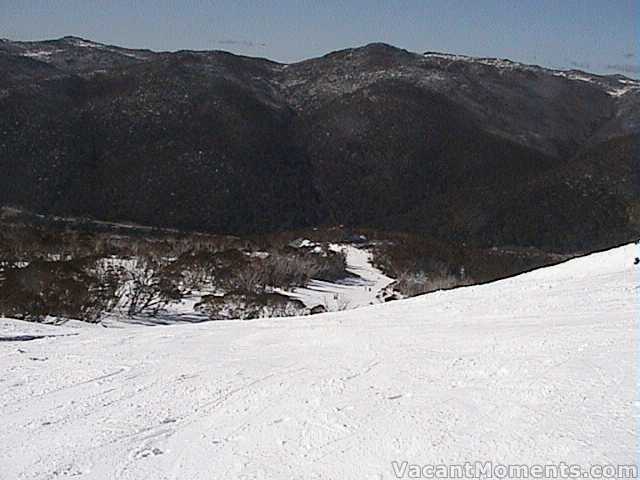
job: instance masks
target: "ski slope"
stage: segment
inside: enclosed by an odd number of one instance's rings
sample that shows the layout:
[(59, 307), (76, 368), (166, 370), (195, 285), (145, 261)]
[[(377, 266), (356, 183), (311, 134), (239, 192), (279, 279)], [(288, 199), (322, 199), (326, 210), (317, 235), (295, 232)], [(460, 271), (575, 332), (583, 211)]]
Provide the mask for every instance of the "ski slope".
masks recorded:
[(638, 286), (637, 246), (629, 245), (491, 284), (465, 288), (349, 311), (308, 317), (156, 327), (127, 326), (112, 328), (74, 324), (58, 328), (5, 319), (0, 322), (0, 479), (298, 479), (394, 479), (392, 460), (422, 464), (482, 461), (521, 463), (632, 464), (636, 458), (636, 330)]
[(318, 305), (326, 306), (327, 311), (334, 311), (349, 310), (382, 302), (379, 296), (380, 292), (394, 281), (371, 264), (371, 253), (366, 249), (353, 246), (336, 244), (332, 248), (344, 251), (347, 265), (347, 270), (353, 276), (336, 282), (330, 282), (319, 280), (311, 280), (308, 286), (301, 288), (297, 288), (292, 292), (280, 291), (285, 294), (301, 301), (308, 307), (314, 307)]

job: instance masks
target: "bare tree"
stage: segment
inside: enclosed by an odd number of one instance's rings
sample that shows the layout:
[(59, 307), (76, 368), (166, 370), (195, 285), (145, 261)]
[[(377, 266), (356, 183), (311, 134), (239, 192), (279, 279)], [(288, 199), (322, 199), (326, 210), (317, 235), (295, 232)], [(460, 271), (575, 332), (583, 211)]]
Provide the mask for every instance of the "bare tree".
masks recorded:
[(136, 259), (134, 268), (129, 269), (125, 275), (126, 279), (122, 285), (120, 293), (120, 297), (124, 308), (126, 308), (127, 315), (132, 316), (144, 314), (156, 314), (170, 302), (181, 300), (182, 294), (179, 287), (173, 278), (162, 275), (162, 265), (160, 261), (144, 257)]

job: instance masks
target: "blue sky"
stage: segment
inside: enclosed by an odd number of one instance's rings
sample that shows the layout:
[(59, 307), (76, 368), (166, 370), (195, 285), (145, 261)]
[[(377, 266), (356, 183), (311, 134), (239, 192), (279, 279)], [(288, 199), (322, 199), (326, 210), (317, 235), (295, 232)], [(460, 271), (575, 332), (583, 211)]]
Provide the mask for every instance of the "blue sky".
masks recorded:
[(240, 0), (129, 0), (0, 0), (0, 37), (23, 40), (53, 38), (68, 35), (75, 35), (107, 43), (160, 50), (197, 49), (220, 49), (287, 62), (321, 55), (330, 51), (380, 41), (418, 52), (431, 50), (480, 56), (496, 56), (558, 68), (578, 68), (601, 73), (623, 72), (634, 77), (640, 76), (638, 52), (640, 7), (638, 0), (356, 0), (284, 0), (280, 1)]

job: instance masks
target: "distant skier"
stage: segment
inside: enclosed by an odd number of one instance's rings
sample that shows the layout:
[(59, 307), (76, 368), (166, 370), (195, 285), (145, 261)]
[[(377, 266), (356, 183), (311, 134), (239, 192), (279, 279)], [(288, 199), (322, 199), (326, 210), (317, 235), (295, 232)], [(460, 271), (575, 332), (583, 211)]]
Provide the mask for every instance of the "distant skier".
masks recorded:
[(634, 265), (636, 265), (640, 264), (640, 258), (636, 257), (634, 263)]

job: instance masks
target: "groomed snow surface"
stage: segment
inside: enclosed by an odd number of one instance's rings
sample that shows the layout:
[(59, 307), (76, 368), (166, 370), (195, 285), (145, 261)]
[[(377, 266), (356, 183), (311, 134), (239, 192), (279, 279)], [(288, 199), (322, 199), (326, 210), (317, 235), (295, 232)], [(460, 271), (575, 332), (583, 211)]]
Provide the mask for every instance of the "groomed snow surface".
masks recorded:
[(0, 476), (1, 480), (62, 478), (101, 479), (395, 479), (391, 464), (394, 460), (420, 464), (480, 461), (509, 464), (564, 462), (585, 465), (634, 463), (636, 446), (635, 366), (638, 270), (633, 264), (638, 247), (631, 245), (498, 282), (343, 312), (307, 317), (160, 327), (41, 326), (13, 320), (0, 320), (0, 408)]

